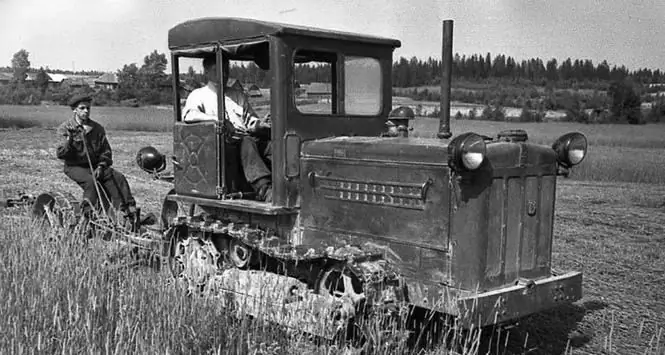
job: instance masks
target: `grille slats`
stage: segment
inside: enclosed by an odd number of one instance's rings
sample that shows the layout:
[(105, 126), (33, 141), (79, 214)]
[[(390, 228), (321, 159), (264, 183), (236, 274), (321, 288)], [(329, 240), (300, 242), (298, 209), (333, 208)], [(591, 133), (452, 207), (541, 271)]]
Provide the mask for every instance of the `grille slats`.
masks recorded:
[(513, 283), (521, 277), (534, 278), (549, 275), (552, 235), (555, 186), (555, 176), (506, 176), (493, 179), (492, 185), (487, 199), (489, 214), (487, 235), (488, 239), (485, 270), (485, 281), (490, 286), (495, 286)]

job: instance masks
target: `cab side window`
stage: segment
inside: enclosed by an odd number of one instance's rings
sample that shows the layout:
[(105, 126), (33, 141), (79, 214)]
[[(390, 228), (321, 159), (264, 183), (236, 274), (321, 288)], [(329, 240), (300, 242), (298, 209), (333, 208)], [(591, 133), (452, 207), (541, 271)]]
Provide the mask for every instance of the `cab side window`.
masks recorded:
[(334, 73), (336, 58), (336, 53), (321, 52), (304, 50), (299, 50), (295, 52), (294, 61), (294, 81), (293, 85), (295, 104), (297, 108), (301, 113), (312, 114), (330, 114), (334, 113), (334, 104), (335, 98), (333, 97)]
[(374, 116), (380, 113), (382, 105), (382, 82), (381, 67), (379, 62), (376, 58), (349, 56), (344, 57), (344, 80), (345, 84), (344, 99), (344, 112), (349, 115), (361, 115)]

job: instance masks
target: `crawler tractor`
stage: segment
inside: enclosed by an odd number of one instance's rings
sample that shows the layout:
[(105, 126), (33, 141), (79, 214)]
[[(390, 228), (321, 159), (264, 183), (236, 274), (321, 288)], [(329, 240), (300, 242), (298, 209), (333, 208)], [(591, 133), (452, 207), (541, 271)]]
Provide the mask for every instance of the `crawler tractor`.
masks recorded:
[[(552, 267), (552, 246), (557, 176), (565, 175), (587, 155), (586, 136), (569, 132), (548, 146), (530, 143), (524, 130), (503, 131), (492, 137), (469, 133), (452, 136), (449, 123), (452, 56), (452, 20), (443, 21), (441, 116), (438, 132), (431, 132), (431, 138), (410, 137), (409, 124), (415, 118), (411, 109), (402, 107), (393, 110), (391, 76), (394, 49), (400, 46), (399, 40), (238, 18), (201, 18), (178, 24), (168, 32), (172, 73), (181, 73), (181, 64), (214, 54), (219, 68), (224, 58), (257, 66), (269, 79), (269, 111), (271, 122), (273, 201), (259, 202), (243, 177), (237, 146), (228, 140), (224, 114), (215, 121), (187, 123), (182, 120), (182, 107), (187, 94), (181, 79), (173, 74), (174, 112), (172, 175), (163, 175), (167, 160), (153, 149), (139, 151), (139, 164), (159, 178), (173, 180), (174, 188), (164, 199), (161, 215), (161, 241), (172, 274), (188, 292), (216, 295), (232, 309), (325, 336), (333, 336), (338, 326), (370, 312), (393, 311), (405, 306), (453, 316), (462, 327), (478, 327), (507, 322), (581, 299), (581, 272), (555, 272)], [(317, 79), (324, 85), (301, 82), (298, 76), (306, 66), (324, 68), (328, 77)], [(224, 93), (218, 90), (218, 112), (224, 112)]]

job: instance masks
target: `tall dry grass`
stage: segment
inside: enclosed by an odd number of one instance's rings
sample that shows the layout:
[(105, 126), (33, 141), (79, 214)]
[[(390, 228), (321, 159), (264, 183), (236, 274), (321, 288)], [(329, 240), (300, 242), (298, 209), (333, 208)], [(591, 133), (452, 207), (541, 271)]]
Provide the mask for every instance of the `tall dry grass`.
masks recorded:
[(177, 291), (163, 274), (130, 270), (108, 273), (103, 265), (106, 249), (69, 239), (24, 219), (12, 218), (0, 231), (0, 295), (0, 350), (10, 354), (40, 353), (140, 354), (157, 353), (206, 353), (247, 354), (260, 350), (272, 353), (292, 347), (282, 332), (269, 325), (228, 316), (214, 300), (185, 296)]
[[(358, 353), (358, 348), (349, 347), (351, 343), (322, 341), (306, 334), (247, 317), (233, 317), (234, 311), (222, 307), (218, 298), (187, 296), (175, 286), (167, 270), (141, 269), (117, 269), (104, 264), (108, 254), (115, 251), (112, 243), (93, 240), (85, 242), (16, 215), (4, 215), (0, 230), (0, 347), (0, 353), (20, 354), (47, 353), (132, 354), (175, 353), (249, 354), (347, 354)], [(403, 323), (385, 325), (379, 319), (368, 324), (369, 354), (404, 353), (419, 351), (423, 354), (447, 354), (450, 346), (465, 354), (477, 354), (481, 332), (465, 332), (453, 327), (437, 333), (439, 337), (452, 340), (453, 344), (443, 345), (428, 332), (422, 331), (409, 339)], [(420, 346), (414, 346), (414, 339), (420, 341)], [(428, 345), (430, 350), (423, 350), (422, 344)]]

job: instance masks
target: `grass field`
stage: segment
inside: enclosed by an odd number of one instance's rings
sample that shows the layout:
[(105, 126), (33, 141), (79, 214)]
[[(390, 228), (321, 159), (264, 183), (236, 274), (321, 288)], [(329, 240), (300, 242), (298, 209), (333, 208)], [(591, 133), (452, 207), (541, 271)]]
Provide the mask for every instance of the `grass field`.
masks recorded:
[[(172, 109), (168, 107), (143, 107), (139, 108), (119, 107), (93, 107), (91, 115), (108, 130), (119, 129), (133, 131), (157, 131), (166, 132), (171, 131), (174, 118)], [(64, 120), (72, 116), (72, 110), (67, 106), (56, 105), (52, 106), (28, 106), (0, 105), (0, 128), (22, 128), (35, 127), (52, 128), (56, 127)]]
[[(454, 133), (469, 131), (492, 135), (502, 129), (522, 128), (528, 131), (531, 141), (549, 144), (566, 131), (585, 132), (590, 142), (590, 155), (569, 179), (561, 179), (558, 185), (553, 262), (556, 269), (584, 271), (584, 297), (579, 302), (524, 319), (513, 328), (499, 335), (487, 334), (479, 344), (483, 350), (473, 346), (466, 353), (485, 353), (487, 349), (500, 354), (665, 354), (665, 209), (664, 126), (603, 126), (568, 124), (509, 124), (473, 121), (459, 121), (452, 124)], [(317, 345), (299, 335), (287, 334), (278, 328), (229, 317), (211, 301), (184, 298), (171, 287), (164, 272), (126, 271), (109, 274), (101, 262), (111, 246), (93, 244), (85, 246), (67, 240), (49, 241), (49, 232), (29, 223), (21, 209), (6, 209), (0, 213), (0, 353), (208, 353), (263, 354), (308, 353), (335, 354), (344, 352), (329, 345)], [(47, 108), (23, 108), (0, 106), (0, 123), (12, 118), (15, 128), (0, 129), (0, 192), (11, 197), (21, 190), (34, 193), (58, 189), (80, 195), (79, 188), (63, 175), (61, 162), (54, 158), (55, 131), (51, 129), (72, 112), (65, 107)], [(171, 188), (170, 184), (152, 181), (135, 165), (134, 154), (141, 147), (149, 144), (168, 154), (172, 149), (172, 137), (168, 130), (173, 113), (163, 109), (96, 108), (92, 115), (107, 126), (116, 168), (125, 173), (139, 204), (144, 210), (158, 212), (163, 195)], [(437, 120), (417, 120), (413, 135), (432, 136), (437, 128)], [(446, 350), (441, 347), (424, 353), (444, 354)]]
[[(637, 182), (644, 183), (665, 184), (665, 125), (661, 124), (644, 125), (638, 126), (613, 124), (609, 125), (591, 125), (576, 123), (513, 123), (463, 120), (459, 121), (453, 120), (451, 124), (452, 133), (474, 132), (490, 136), (494, 136), (503, 129), (523, 129), (528, 133), (530, 141), (536, 143), (550, 145), (559, 137), (568, 132), (576, 131), (584, 133), (588, 139), (589, 153), (584, 162), (572, 172), (571, 178), (575, 180)], [(438, 127), (438, 120), (424, 118), (414, 121), (414, 136), (429, 137), (435, 137)]]
[[(573, 172), (571, 178), (577, 180), (637, 182), (665, 184), (665, 157), (662, 153), (665, 149), (665, 124), (653, 124), (637, 126), (612, 124), (604, 125), (590, 125), (574, 123), (513, 123), (484, 121), (452, 120), (451, 125), (453, 133), (472, 132), (492, 136), (504, 129), (523, 129), (528, 132), (530, 141), (537, 143), (550, 145), (559, 137), (567, 132), (578, 131), (586, 134), (589, 144), (589, 154), (584, 163)], [(137, 108), (107, 107), (95, 107), (92, 116), (110, 130), (168, 132), (172, 131), (173, 113), (171, 109), (150, 107)], [(64, 106), (0, 106), (0, 128), (22, 128), (35, 127), (52, 128), (71, 115), (71, 110)], [(414, 129), (412, 135), (419, 137), (435, 137), (438, 126), (438, 120), (429, 118), (418, 118), (411, 123)], [(261, 115), (266, 113), (265, 108), (261, 107), (256, 109)]]

